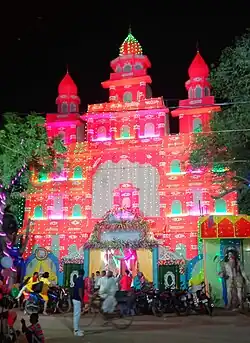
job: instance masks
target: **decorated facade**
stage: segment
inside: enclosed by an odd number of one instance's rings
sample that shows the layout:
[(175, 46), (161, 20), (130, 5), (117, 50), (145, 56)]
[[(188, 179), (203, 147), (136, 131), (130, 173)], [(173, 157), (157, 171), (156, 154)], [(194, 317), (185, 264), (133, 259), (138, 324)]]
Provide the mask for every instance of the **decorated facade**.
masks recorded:
[[(122, 225), (124, 221), (129, 222), (130, 218), (123, 219), (119, 228), (118, 246), (111, 249), (122, 249), (121, 242), (131, 238), (131, 231), (135, 231), (139, 222), (145, 227), (150, 238), (144, 238), (145, 245), (133, 248), (152, 250), (152, 242), (156, 241), (160, 247), (156, 253), (153, 249), (152, 278), (159, 278), (161, 273), (156, 272), (160, 267), (178, 269), (178, 273), (183, 275), (200, 253), (198, 249), (198, 220), (201, 215), (220, 215), (237, 214), (236, 195), (232, 193), (219, 200), (214, 200), (211, 196), (219, 192), (218, 174), (208, 170), (193, 170), (188, 162), (193, 134), (209, 131), (209, 121), (213, 113), (220, 110), (210, 92), (210, 85), (208, 79), (209, 69), (198, 51), (188, 70), (189, 79), (185, 85), (188, 92), (188, 98), (180, 101), (178, 108), (170, 113), (162, 97), (152, 97), (151, 85), (152, 80), (148, 73), (151, 63), (130, 31), (121, 47), (119, 56), (110, 63), (112, 71), (109, 80), (102, 82), (102, 87), (109, 91), (109, 100), (105, 103), (88, 105), (88, 112), (80, 116), (79, 109), (80, 100), (77, 87), (68, 72), (60, 83), (56, 101), (58, 113), (47, 113), (46, 122), (49, 138), (60, 134), (68, 150), (66, 156), (64, 168), (61, 173), (32, 175), (35, 191), (27, 197), (25, 212), (25, 222), (31, 217), (34, 221), (34, 229), (26, 254), (29, 258), (26, 268), (30, 273), (37, 268), (36, 252), (45, 247), (49, 254), (39, 268), (49, 270), (62, 283), (67, 271), (79, 267), (88, 262), (88, 273), (95, 272), (100, 265), (91, 266), (90, 256), (86, 251), (98, 248), (103, 251), (108, 247), (99, 238), (93, 241), (97, 228), (106, 225), (106, 232), (110, 231), (114, 225), (107, 222), (107, 215), (126, 209), (135, 216), (129, 225)], [(179, 117), (180, 134), (169, 134), (169, 115)], [(98, 254), (98, 259), (105, 259)], [(125, 250), (132, 247), (123, 246)]]

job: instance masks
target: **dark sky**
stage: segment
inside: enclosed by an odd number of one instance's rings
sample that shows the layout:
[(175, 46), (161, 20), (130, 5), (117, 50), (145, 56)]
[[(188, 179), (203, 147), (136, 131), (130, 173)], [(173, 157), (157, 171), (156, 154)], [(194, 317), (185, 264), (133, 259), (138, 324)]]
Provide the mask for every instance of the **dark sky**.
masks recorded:
[(187, 79), (187, 69), (196, 51), (196, 43), (198, 39), (201, 53), (209, 65), (219, 59), (222, 48), (231, 44), (235, 36), (242, 34), (249, 25), (249, 11), (241, 5), (245, 2), (237, 1), (237, 8), (230, 8), (227, 1), (225, 8), (218, 8), (216, 2), (192, 1), (96, 1), (50, 1), (51, 5), (38, 8), (35, 1), (11, 2), (1, 9), (0, 29), (1, 39), (0, 63), (1, 67), (0, 82), (0, 113), (8, 111), (26, 112), (32, 110), (39, 112), (54, 112), (58, 84), (64, 75), (68, 64), (70, 72), (77, 85), (82, 102), (81, 111), (85, 110), (87, 104), (107, 100), (108, 92), (101, 89), (100, 82), (109, 78), (110, 69), (109, 64), (111, 60), (118, 56), (119, 47), (127, 35), (129, 23), (132, 27), (132, 32), (142, 45), (144, 52), (152, 62), (151, 74), (153, 81), (152, 87), (154, 96), (162, 96), (167, 99), (178, 99), (186, 97), (184, 83)]

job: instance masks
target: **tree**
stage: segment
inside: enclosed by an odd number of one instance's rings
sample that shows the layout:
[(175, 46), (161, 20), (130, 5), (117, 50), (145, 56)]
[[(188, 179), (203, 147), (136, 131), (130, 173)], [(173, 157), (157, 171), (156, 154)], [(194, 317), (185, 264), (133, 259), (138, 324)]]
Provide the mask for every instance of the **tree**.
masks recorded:
[(21, 115), (14, 113), (5, 113), (3, 127), (0, 131), (0, 177), (2, 194), (6, 195), (8, 201), (15, 205), (25, 193), (31, 191), (32, 186), (30, 179), (32, 172), (49, 172), (53, 170), (60, 172), (63, 165), (63, 155), (66, 150), (63, 144), (60, 136), (56, 137), (52, 140), (48, 139), (45, 123), (45, 118), (41, 115), (34, 113), (27, 115)]
[(248, 33), (236, 40), (233, 46), (226, 48), (222, 53), (218, 65), (213, 66), (211, 73), (211, 83), (217, 98), (221, 99), (229, 105), (223, 106), (221, 112), (214, 114), (210, 124), (211, 131), (206, 134), (195, 134), (190, 160), (193, 167), (214, 167), (214, 173), (223, 172), (221, 183), (221, 194), (217, 197), (221, 197), (235, 190), (238, 192), (238, 201), (240, 213), (250, 214), (250, 109), (250, 34)]

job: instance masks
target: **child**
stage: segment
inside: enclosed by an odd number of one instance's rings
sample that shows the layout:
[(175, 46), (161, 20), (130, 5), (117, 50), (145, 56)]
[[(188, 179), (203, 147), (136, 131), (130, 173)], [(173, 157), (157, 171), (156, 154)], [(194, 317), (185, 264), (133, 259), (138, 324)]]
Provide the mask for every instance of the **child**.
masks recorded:
[(37, 313), (32, 313), (30, 316), (30, 322), (32, 324), (28, 327), (27, 327), (24, 319), (21, 320), (22, 326), (22, 332), (25, 333), (28, 343), (44, 343), (45, 341), (44, 335), (41, 327), (38, 321), (39, 319), (39, 317)]

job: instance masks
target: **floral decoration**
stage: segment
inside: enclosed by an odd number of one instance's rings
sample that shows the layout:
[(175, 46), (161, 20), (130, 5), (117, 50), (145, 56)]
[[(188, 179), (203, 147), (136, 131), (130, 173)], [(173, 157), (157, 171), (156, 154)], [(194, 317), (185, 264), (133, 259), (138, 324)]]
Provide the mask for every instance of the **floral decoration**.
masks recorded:
[[(127, 248), (135, 250), (140, 248), (151, 249), (158, 246), (158, 241), (151, 237), (150, 235), (148, 222), (143, 218), (139, 210), (135, 209), (118, 208), (114, 208), (106, 213), (102, 220), (95, 225), (92, 233), (89, 239), (84, 246), (85, 249), (100, 249), (104, 250), (117, 249), (122, 249)], [(100, 241), (100, 234), (103, 232), (117, 232), (121, 231), (136, 231), (140, 232), (141, 238), (136, 240), (128, 240), (114, 239), (110, 241)]]

